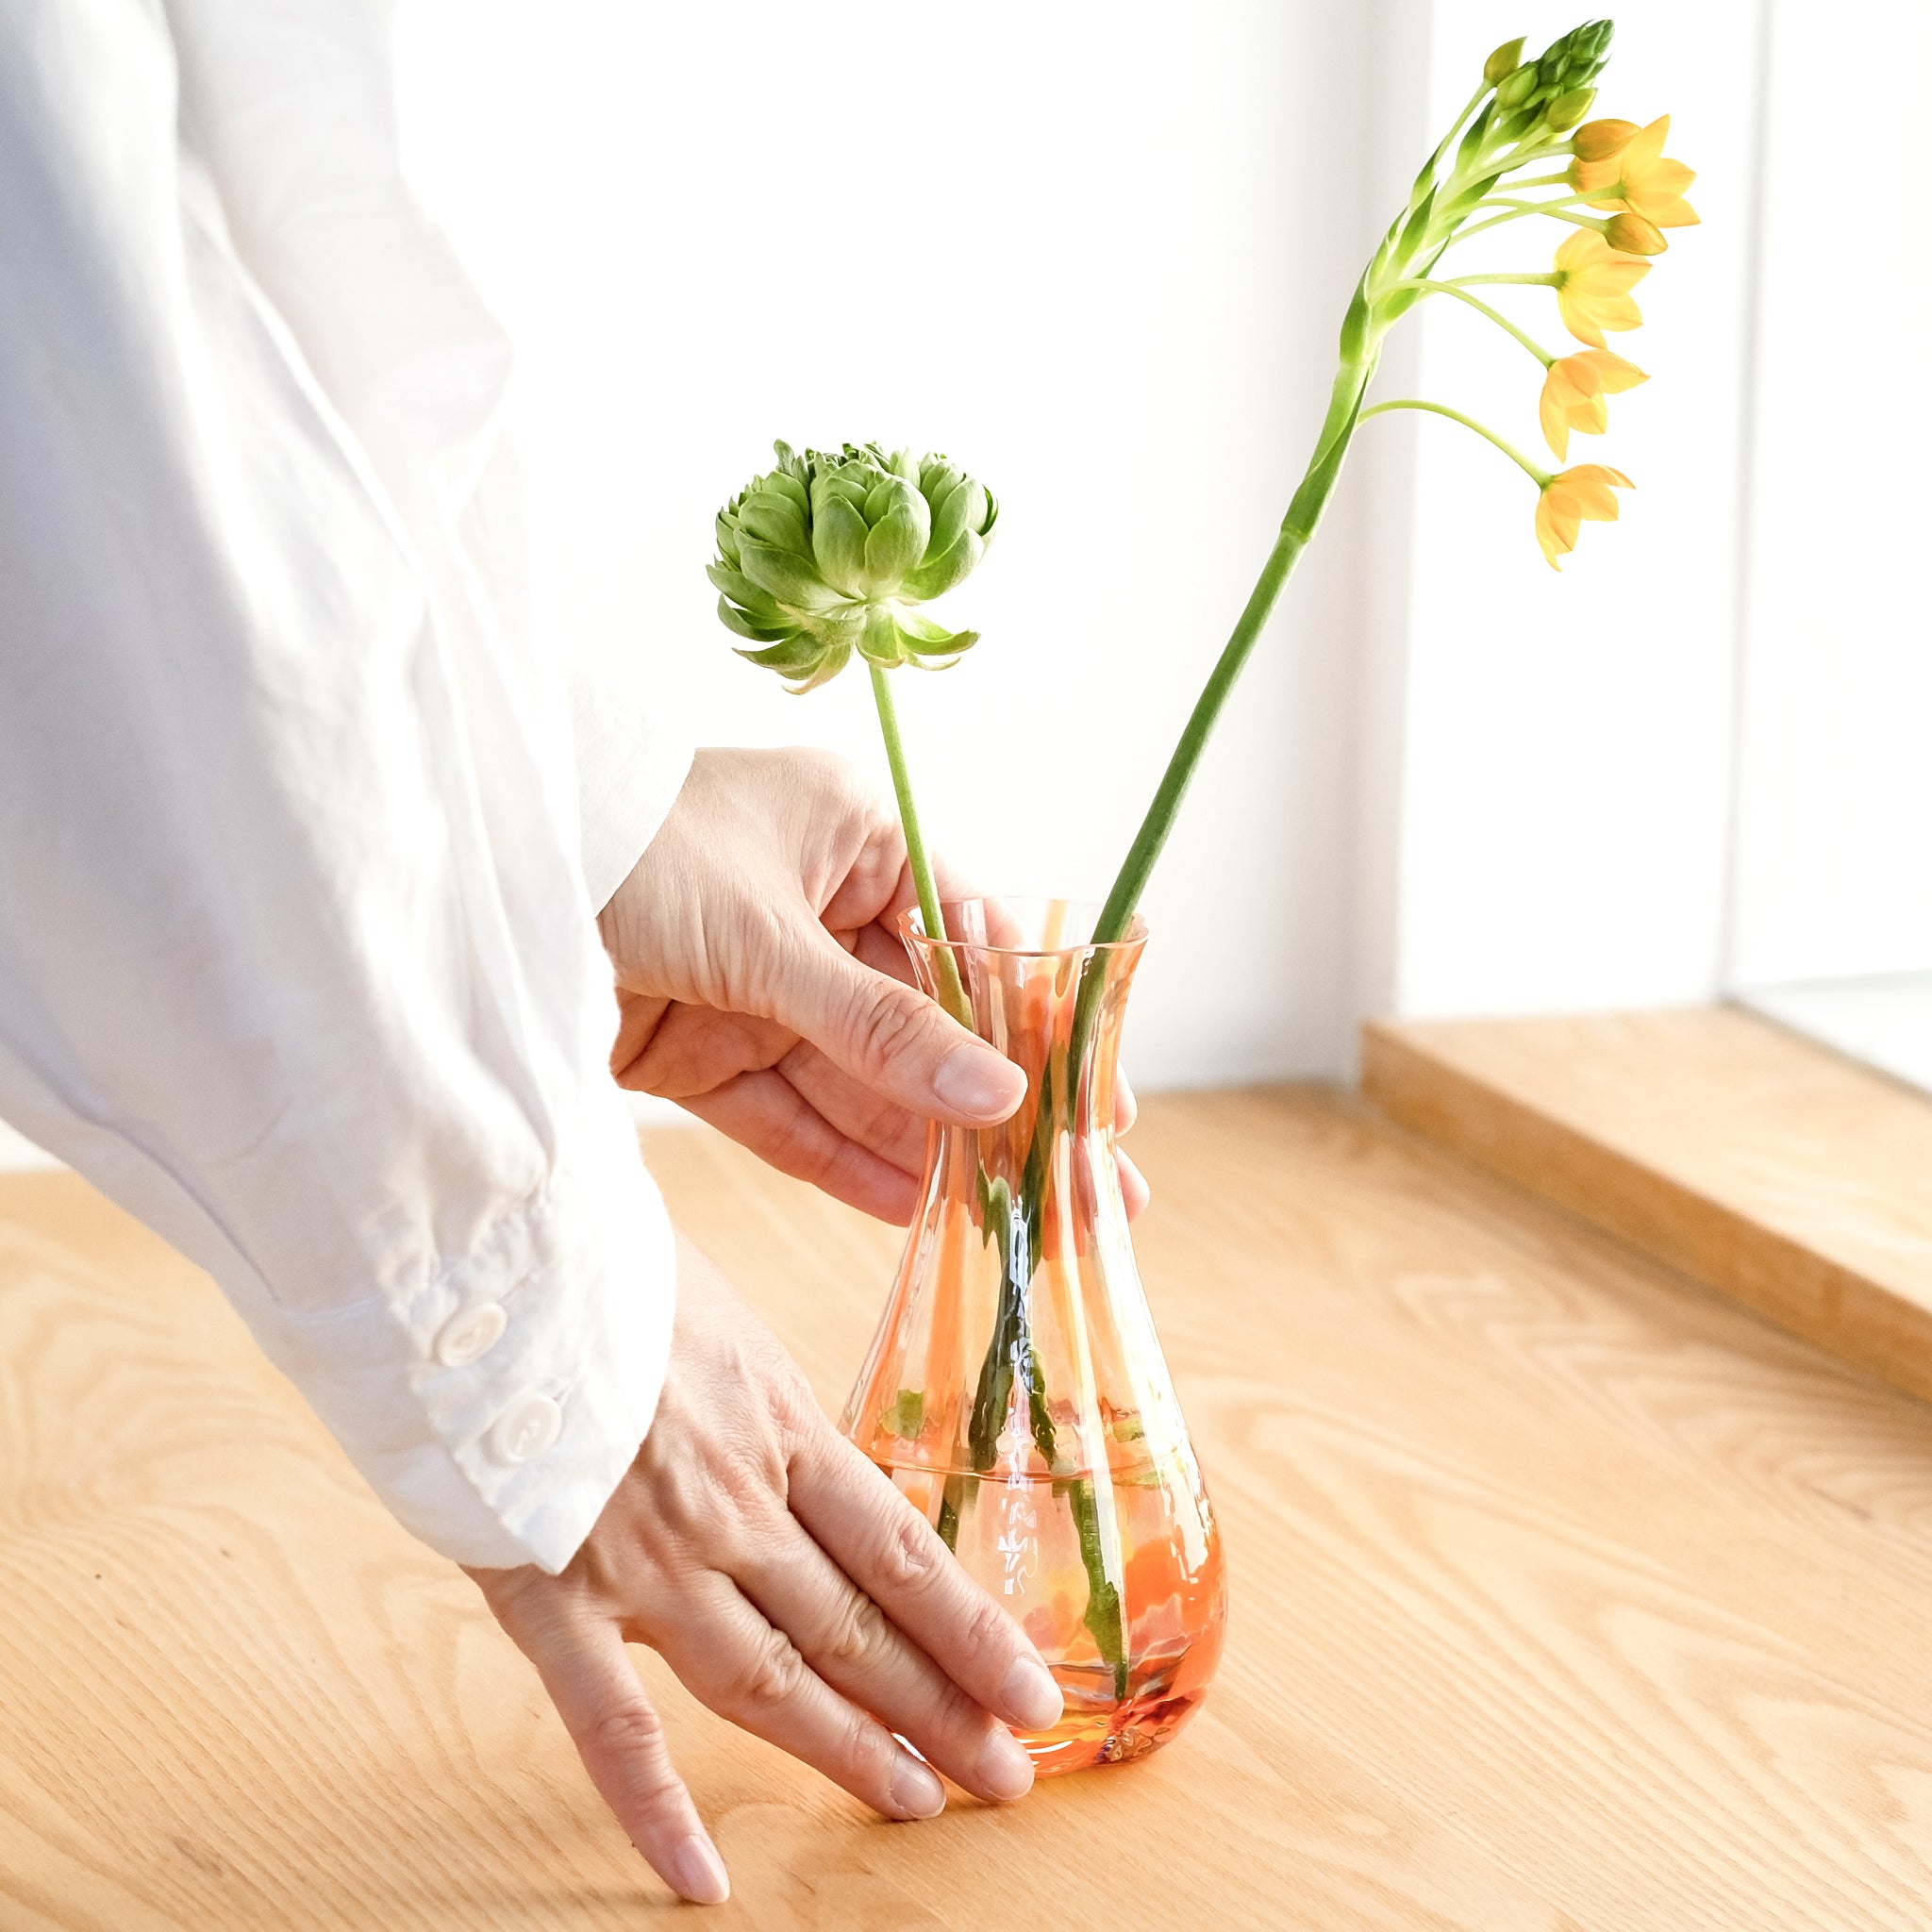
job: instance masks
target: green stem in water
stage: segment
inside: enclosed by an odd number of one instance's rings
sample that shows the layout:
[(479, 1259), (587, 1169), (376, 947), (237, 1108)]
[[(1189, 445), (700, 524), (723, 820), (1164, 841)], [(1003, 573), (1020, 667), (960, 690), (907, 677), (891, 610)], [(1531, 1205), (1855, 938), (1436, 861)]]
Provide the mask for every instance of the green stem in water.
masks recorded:
[(970, 1029), (973, 1024), (972, 1011), (951, 950), (917, 812), (888, 673), (875, 664), (869, 666), (877, 713), (887, 752), (924, 932), (934, 942), (935, 968), (942, 1004), (956, 1020)]
[(1472, 417), (1441, 404), (1417, 399), (1396, 399), (1380, 403), (1362, 412), (1362, 420), (1396, 409), (1413, 409), (1436, 414), (1456, 422), (1479, 435), (1510, 458), (1542, 489), (1552, 481), (1551, 475), (1530, 460), (1506, 440)]

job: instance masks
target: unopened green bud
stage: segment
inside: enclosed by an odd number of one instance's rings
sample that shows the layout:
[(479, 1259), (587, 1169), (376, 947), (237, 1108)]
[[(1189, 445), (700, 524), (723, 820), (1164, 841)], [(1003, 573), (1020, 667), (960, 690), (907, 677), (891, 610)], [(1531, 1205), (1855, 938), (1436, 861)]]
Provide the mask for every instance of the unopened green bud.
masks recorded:
[(1483, 72), (1485, 83), (1493, 86), (1519, 66), (1525, 37), (1521, 36), (1497, 47), (1487, 59)]
[(1554, 43), (1544, 54), (1545, 78), (1558, 93), (1589, 85), (1595, 80), (1607, 60), (1614, 31), (1613, 23), (1606, 19), (1584, 24)]
[(777, 469), (755, 479), (717, 515), (718, 558), (707, 573), (720, 592), (719, 616), (728, 628), (760, 647), (741, 654), (807, 691), (837, 675), (856, 649), (870, 661), (887, 667), (909, 661), (949, 661), (977, 640), (975, 632), (948, 633), (913, 608), (950, 590), (976, 566), (992, 533), (998, 506), (982, 486), (943, 457), (886, 453), (878, 444), (846, 445), (840, 454), (794, 451), (779, 441)]
[(1522, 106), (1537, 89), (1538, 70), (1534, 62), (1520, 65), (1507, 74), (1496, 86), (1496, 98), (1499, 105), (1506, 109)]
[(1545, 111), (1545, 122), (1553, 131), (1565, 131), (1580, 123), (1588, 112), (1596, 96), (1595, 88), (1587, 87), (1574, 89), (1556, 99)]

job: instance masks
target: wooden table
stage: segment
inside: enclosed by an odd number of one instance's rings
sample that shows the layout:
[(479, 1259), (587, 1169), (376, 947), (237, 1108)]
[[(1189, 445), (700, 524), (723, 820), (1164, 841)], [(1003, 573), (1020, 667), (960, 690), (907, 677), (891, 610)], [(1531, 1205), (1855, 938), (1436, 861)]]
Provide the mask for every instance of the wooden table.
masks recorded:
[[(1266, 1091), (1156, 1101), (1135, 1141), (1158, 1192), (1140, 1242), (1151, 1295), (1228, 1538), (1235, 1607), (1227, 1659), (1204, 1714), (1179, 1743), (1138, 1765), (1060, 1780), (1005, 1811), (962, 1801), (932, 1824), (891, 1826), (699, 1708), (641, 1656), (737, 1888), (713, 1923), (775, 1928), (1466, 1928), (1466, 1932), (1887, 1932), (1932, 1924), (1932, 1408), (1859, 1377), (1551, 1208), (1507, 1191), (1327, 1094)], [(0, 1182), (0, 1932), (633, 1927), (675, 1908), (592, 1797), (534, 1680), (458, 1575), (394, 1528), (204, 1281), (68, 1176)], [(681, 1218), (765, 1308), (835, 1405), (870, 1333), (897, 1240), (695, 1132), (658, 1137), (651, 1157)]]

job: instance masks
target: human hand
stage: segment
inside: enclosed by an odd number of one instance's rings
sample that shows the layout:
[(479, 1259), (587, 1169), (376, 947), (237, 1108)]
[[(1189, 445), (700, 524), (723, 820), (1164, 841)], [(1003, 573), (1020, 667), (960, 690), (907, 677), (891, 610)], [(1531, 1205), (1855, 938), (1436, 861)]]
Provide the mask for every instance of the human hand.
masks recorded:
[[(820, 751), (701, 750), (666, 823), (599, 919), (616, 972), (622, 1018), (611, 1062), (620, 1085), (675, 1100), (778, 1168), (880, 1218), (905, 1224), (916, 1208), (929, 1118), (985, 1126), (1006, 1119), (1024, 1096), (1024, 1075), (917, 990), (894, 921), (916, 899), (895, 811), (842, 760)], [(1123, 1191), (1130, 1215), (1146, 1204), (1147, 1185), (1124, 1153), (1119, 1156)], [(1133, 1096), (1121, 1080), (1118, 1130), (1132, 1124)], [(966, 895), (940, 866), (941, 896)]]
[(1031, 1760), (1000, 1721), (1043, 1729), (1060, 1715), (1061, 1693), (1018, 1626), (966, 1575), (928, 1524), (873, 1464), (829, 1424), (784, 1348), (693, 1246), (680, 1239), (678, 1301), (669, 1368), (648, 1438), (576, 1557), (556, 1578), (536, 1568), (470, 1571), (502, 1625), (536, 1667), (597, 1789), (644, 1857), (685, 1899), (715, 1904), (729, 1893), (725, 1871), (672, 1762), (662, 1727), (623, 1647), (626, 1641), (651, 1644), (708, 1707), (803, 1759), (891, 1819), (932, 1817), (945, 1803), (940, 1780), (891, 1735), (895, 1730), (966, 1790), (993, 1802), (1019, 1798), (1032, 1785)]

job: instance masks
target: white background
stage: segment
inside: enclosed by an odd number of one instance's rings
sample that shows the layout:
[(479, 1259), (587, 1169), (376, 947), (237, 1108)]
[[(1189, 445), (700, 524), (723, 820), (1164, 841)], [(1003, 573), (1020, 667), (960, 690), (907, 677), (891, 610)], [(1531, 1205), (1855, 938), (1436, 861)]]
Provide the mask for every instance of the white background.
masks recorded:
[[(432, 0), (410, 10), (409, 94), (421, 183), (521, 343), (533, 512), (551, 616), (563, 633), (634, 666), (653, 700), (684, 710), (699, 741), (831, 743), (885, 775), (865, 681), (857, 675), (802, 700), (734, 658), (705, 576), (715, 508), (770, 458), (770, 446), (871, 439), (946, 449), (986, 481), (1003, 504), (997, 544), (945, 613), (985, 640), (956, 670), (899, 677), (899, 701), (928, 834), (999, 889), (1103, 897), (1192, 699), (1267, 553), (1324, 408), (1341, 312), (1405, 178), (1380, 154), (1413, 151), (1421, 44), (1391, 59), (1379, 9), (1258, 4), (860, 4), (829, 10), (754, 0), (726, 8)], [(1236, 1079), (1338, 1063), (1350, 1024), (1351, 687), (1365, 564), (1360, 510), (1327, 531), (1224, 726), (1145, 908), (1157, 937), (1137, 998), (1136, 1060), (1144, 1083)]]
[[(1746, 987), (1841, 975), (1899, 974), (1932, 970), (1932, 611), (1925, 569), (1932, 482), (1924, 461), (1913, 375), (1926, 358), (1932, 264), (1918, 239), (1924, 162), (1922, 115), (1890, 112), (1888, 85), (1857, 86), (1846, 69), (1845, 17), (1813, 0), (1774, 0), (1768, 80), (1761, 298), (1757, 319), (1757, 412), (1750, 473), (1753, 533), (1746, 562), (1748, 650), (1743, 691), (1734, 974)], [(1924, 75), (1932, 64), (1932, 6), (1894, 2), (1858, 14), (1857, 35), (1885, 75)]]
[[(943, 615), (986, 634), (957, 670), (897, 684), (928, 829), (998, 887), (1099, 896), (1125, 848), (1186, 709), (1266, 553), (1322, 409), (1340, 315), (1364, 258), (1490, 47), (1518, 31), (1538, 44), (1574, 23), (1568, 4), (1440, 0), (922, 4), (645, 8), (592, 0), (405, 0), (409, 165), (521, 345), (523, 428), (541, 591), (557, 636), (598, 654), (705, 741), (830, 743), (885, 775), (862, 679), (798, 699), (733, 657), (703, 575), (715, 506), (768, 460), (768, 444), (873, 437), (949, 450), (1001, 495), (1001, 535)], [(1896, 346), (1875, 385), (1853, 376), (1844, 345), (1900, 317), (1923, 333), (1926, 274), (1883, 186), (1917, 180), (1910, 117), (1870, 110), (1883, 75), (1809, 0), (1633, 0), (1597, 110), (1642, 121), (1667, 110), (1702, 213), (1637, 291), (1648, 325), (1611, 341), (1654, 378), (1613, 403), (1612, 434), (1571, 448), (1635, 478), (1620, 527), (1589, 526), (1560, 576), (1535, 551), (1530, 485), (1504, 459), (1449, 423), (1401, 415), (1366, 425), (1333, 508), (1214, 743), (1146, 906), (1154, 932), (1131, 1045), (1143, 1086), (1348, 1074), (1360, 1017), (1697, 1002), (1747, 980), (1932, 965), (1926, 618), (1907, 574), (1929, 488), (1894, 455), (1892, 408), (1917, 392), (1912, 353)], [(1473, 410), (1534, 452), (1536, 365), (1475, 316), (1439, 301), (1397, 337), (1379, 393), (1424, 393)], [(1886, 73), (1923, 74), (1932, 15), (1900, 0), (1858, 16)], [(1469, 250), (1469, 268), (1544, 268), (1563, 230), (1525, 223)], [(1570, 344), (1544, 291), (1497, 297), (1559, 354)]]

